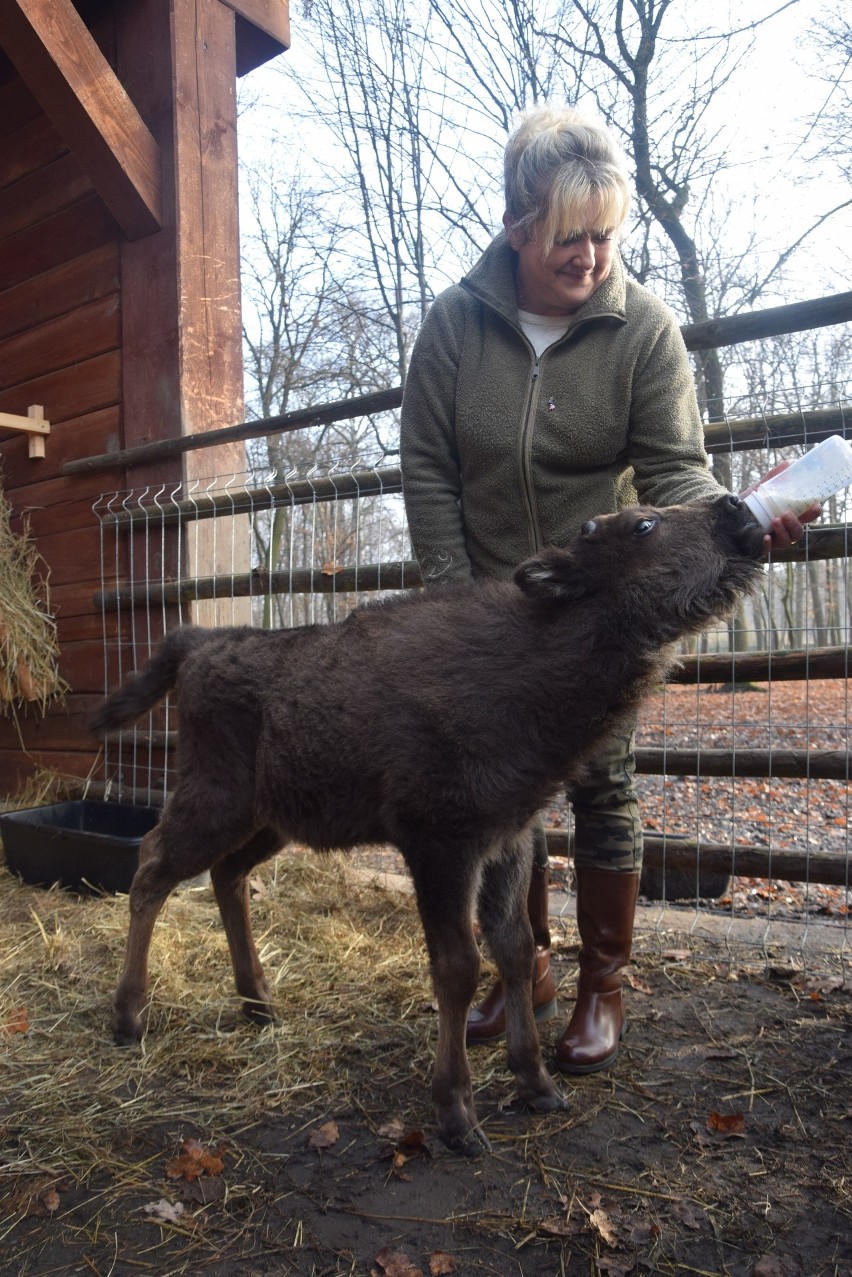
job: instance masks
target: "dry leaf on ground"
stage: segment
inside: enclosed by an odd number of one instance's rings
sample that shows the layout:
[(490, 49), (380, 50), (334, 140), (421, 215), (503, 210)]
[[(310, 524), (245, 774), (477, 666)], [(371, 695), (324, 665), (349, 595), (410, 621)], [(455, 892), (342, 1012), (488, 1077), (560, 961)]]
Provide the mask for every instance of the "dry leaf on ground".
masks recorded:
[(52, 1214), (59, 1208), (60, 1202), (60, 1195), (53, 1189), (49, 1189), (40, 1197), (40, 1203), (48, 1214)]
[(339, 1129), (337, 1123), (333, 1120), (329, 1120), (310, 1132), (306, 1142), (308, 1148), (319, 1150), (327, 1149), (334, 1146), (339, 1141)]
[(10, 1011), (4, 1020), (3, 1025), (3, 1032), (10, 1035), (15, 1034), (27, 1034), (30, 1028), (27, 1008), (23, 1006), (14, 1009)]
[(166, 1199), (161, 1199), (156, 1202), (150, 1203), (143, 1208), (144, 1212), (156, 1220), (169, 1223), (176, 1223), (184, 1213), (186, 1207), (180, 1202), (171, 1202)]
[(375, 1261), (380, 1267), (370, 1271), (374, 1277), (423, 1277), (422, 1270), (412, 1263), (407, 1254), (391, 1250), (389, 1247), (384, 1247), (375, 1255)]
[(196, 1180), (202, 1175), (217, 1176), (224, 1168), (224, 1161), (219, 1153), (206, 1149), (195, 1138), (182, 1141), (182, 1154), (166, 1163), (166, 1175), (170, 1178), (182, 1178), (189, 1182)]
[(722, 1114), (712, 1110), (707, 1119), (707, 1127), (711, 1131), (725, 1135), (741, 1135), (745, 1129), (745, 1117), (743, 1113)]
[(611, 1219), (607, 1212), (599, 1208), (592, 1212), (589, 1218), (593, 1227), (598, 1233), (607, 1246), (616, 1247), (620, 1244), (620, 1240), (615, 1230)]
[(431, 1277), (444, 1277), (448, 1274), (452, 1274), (456, 1272), (458, 1267), (458, 1262), (454, 1255), (441, 1251), (436, 1251), (430, 1256), (429, 1267)]

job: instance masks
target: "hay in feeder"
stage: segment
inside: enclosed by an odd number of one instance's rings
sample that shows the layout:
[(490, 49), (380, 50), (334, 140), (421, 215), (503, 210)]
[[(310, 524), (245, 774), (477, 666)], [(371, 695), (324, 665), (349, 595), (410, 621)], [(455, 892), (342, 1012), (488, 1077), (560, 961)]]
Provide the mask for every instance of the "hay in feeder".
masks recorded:
[[(58, 647), (55, 623), (46, 610), (46, 582), (39, 571), (39, 556), (26, 525), (22, 533), (15, 533), (11, 526), (11, 504), (0, 489), (0, 712), (7, 715), (17, 705), (35, 702), (43, 713), (50, 700), (63, 694), (68, 688), (58, 671)], [(44, 603), (39, 596), (40, 591), (45, 597)]]

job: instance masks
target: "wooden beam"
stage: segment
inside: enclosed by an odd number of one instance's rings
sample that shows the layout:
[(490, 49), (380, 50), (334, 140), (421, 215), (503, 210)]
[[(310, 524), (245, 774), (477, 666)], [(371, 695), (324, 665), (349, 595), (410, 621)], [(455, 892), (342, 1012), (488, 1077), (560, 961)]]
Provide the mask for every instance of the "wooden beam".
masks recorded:
[[(705, 842), (675, 835), (656, 835), (646, 833), (644, 837), (644, 864), (647, 868), (685, 873), (696, 879), (699, 869), (702, 876), (711, 873), (755, 877), (777, 881), (808, 882), (848, 887), (852, 879), (852, 872), (847, 856), (842, 853), (818, 852), (800, 852), (786, 849)], [(547, 828), (546, 835), (549, 855), (573, 856), (573, 836), (567, 831)]]
[(852, 290), (839, 294), (715, 319), (681, 327), (687, 350), (703, 350), (846, 322), (852, 319)]
[(174, 606), (208, 600), (255, 597), (270, 594), (328, 594), (414, 588), (423, 585), (419, 567), (415, 559), (339, 569), (298, 569), (269, 572), (263, 568), (248, 572), (189, 578), (164, 583), (150, 582), (99, 592), (93, 598), (93, 607), (109, 612), (138, 605), (152, 609), (165, 605)]
[(44, 437), (50, 433), (50, 423), (43, 417), (44, 410), (42, 405), (30, 405), (28, 409), (28, 414), (26, 418), (19, 415), (0, 412), (0, 429), (9, 429), (29, 434), (28, 451), (30, 458), (45, 458), (45, 444)]
[(242, 76), (285, 51), (290, 45), (289, 13), (287, 0), (223, 0), (224, 4), (233, 11), (235, 18), (235, 40), (236, 74)]
[(117, 465), (135, 466), (225, 444), (313, 427), (363, 415), (370, 415), (395, 409), (402, 403), (402, 386), (293, 411), (278, 416), (215, 429), (126, 448), (117, 453), (86, 457), (66, 463), (64, 474), (83, 473), (100, 469), (113, 468)]
[(826, 779), (849, 781), (852, 771), (848, 750), (790, 749), (779, 748), (765, 749), (739, 748), (735, 750), (710, 748), (694, 749), (643, 747), (637, 746), (635, 752), (637, 773), (648, 775), (676, 775), (692, 777)]
[(76, 155), (104, 203), (129, 239), (141, 238), (162, 227), (162, 182), (160, 148), (70, 0), (0, 0), (0, 28), (4, 50), (60, 135)]
[(852, 672), (852, 649), (842, 646), (770, 652), (765, 651), (687, 655), (680, 657), (677, 664), (667, 675), (667, 682), (679, 684), (706, 683), (721, 683), (776, 682), (780, 680), (802, 680), (832, 678), (847, 679)]
[(274, 39), (285, 49), (290, 46), (289, 8), (287, 0), (223, 0), (226, 6)]

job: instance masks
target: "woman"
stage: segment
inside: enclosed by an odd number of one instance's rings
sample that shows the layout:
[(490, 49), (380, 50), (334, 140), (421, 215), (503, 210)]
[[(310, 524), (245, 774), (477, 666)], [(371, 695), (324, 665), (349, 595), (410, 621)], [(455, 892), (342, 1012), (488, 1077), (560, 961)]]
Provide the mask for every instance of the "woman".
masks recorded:
[[(664, 304), (626, 276), (617, 245), (629, 207), (628, 176), (623, 158), (607, 130), (573, 110), (542, 107), (527, 114), (506, 144), (504, 228), (463, 281), (438, 296), (415, 343), (403, 401), (401, 443), (405, 501), (412, 539), (426, 586), (483, 576), (508, 577), (519, 562), (549, 544), (565, 545), (589, 518), (637, 502), (664, 506), (718, 493), (719, 486), (709, 471), (688, 358), (676, 318)], [(624, 1024), (621, 969), (629, 961), (642, 855), (642, 835), (635, 785), (632, 731), (593, 762), (586, 785), (569, 793), (574, 812), (578, 926), (582, 943), (577, 999), (572, 1018), (557, 1047), (557, 1067), (571, 1073), (590, 1073), (614, 1062)], [(533, 995), (537, 1019), (554, 1015), (556, 991), (550, 968), (547, 850), (542, 827), (537, 828), (529, 911), (537, 948)], [(469, 1044), (500, 1037), (506, 1027), (500, 982), (468, 1017)], [(802, 537), (802, 521), (786, 514), (775, 520), (766, 547), (783, 548)]]

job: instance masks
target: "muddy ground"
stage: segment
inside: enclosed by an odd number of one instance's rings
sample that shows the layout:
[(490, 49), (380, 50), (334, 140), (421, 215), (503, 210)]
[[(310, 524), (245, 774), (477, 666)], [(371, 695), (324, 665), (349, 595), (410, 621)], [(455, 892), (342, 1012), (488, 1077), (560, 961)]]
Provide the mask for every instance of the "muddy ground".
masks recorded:
[[(436, 1024), (412, 901), (333, 864), (315, 876), (312, 863), (296, 880), (278, 869), (256, 883), (255, 913), (262, 950), (286, 1008), (282, 1027), (260, 1031), (242, 1023), (231, 995), (223, 939), (209, 891), (171, 903), (157, 931), (155, 1009), (144, 1047), (123, 1054), (108, 1043), (108, 1003), (122, 945), (126, 902), (40, 893), (0, 874), (0, 905), (7, 923), (0, 1044), (0, 1143), (3, 1186), (0, 1273), (20, 1276), (205, 1273), (213, 1277), (344, 1274), (396, 1277), (446, 1273), (529, 1275), (725, 1274), (734, 1277), (847, 1277), (852, 1273), (852, 1001), (841, 952), (846, 931), (826, 922), (805, 972), (784, 952), (730, 946), (730, 937), (690, 939), (688, 912), (682, 933), (640, 906), (637, 949), (627, 989), (630, 1029), (613, 1071), (563, 1083), (571, 1111), (542, 1119), (514, 1110), (500, 1046), (478, 1049), (472, 1058), (477, 1106), (494, 1151), (470, 1163), (447, 1153), (436, 1140), (427, 1096)], [(569, 916), (556, 927), (561, 1017), (542, 1031), (549, 1052), (572, 1004), (577, 936)]]

